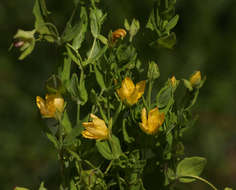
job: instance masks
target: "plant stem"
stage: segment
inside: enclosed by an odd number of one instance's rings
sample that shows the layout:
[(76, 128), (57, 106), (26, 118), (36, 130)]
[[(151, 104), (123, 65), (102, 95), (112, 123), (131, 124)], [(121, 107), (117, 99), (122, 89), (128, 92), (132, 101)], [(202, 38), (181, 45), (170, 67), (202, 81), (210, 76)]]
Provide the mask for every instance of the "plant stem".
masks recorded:
[(117, 177), (119, 188), (121, 190), (125, 189), (123, 188), (120, 180), (120, 178), (119, 173), (117, 171)]
[(215, 186), (203, 178), (199, 177), (200, 176), (189, 175), (187, 176), (181, 176), (178, 178), (191, 178), (196, 179), (203, 182), (207, 184), (214, 190), (218, 190)]
[(151, 106), (151, 92), (153, 83), (151, 79), (149, 82), (149, 83), (147, 95), (147, 99), (148, 109), (149, 110)]
[(77, 101), (77, 112), (76, 125), (78, 126), (80, 122), (80, 103), (81, 102)]
[(106, 175), (110, 169), (112, 165), (113, 161), (114, 160), (110, 161), (110, 162), (104, 173), (104, 175)]
[(107, 96), (107, 117), (109, 122), (110, 120), (110, 114), (111, 116), (110, 111), (110, 105), (109, 96)]
[(99, 106), (100, 113), (102, 117), (106, 124), (107, 122), (108, 124), (108, 120), (106, 116), (107, 115), (105, 115), (101, 105), (98, 101), (97, 103), (98, 108)]

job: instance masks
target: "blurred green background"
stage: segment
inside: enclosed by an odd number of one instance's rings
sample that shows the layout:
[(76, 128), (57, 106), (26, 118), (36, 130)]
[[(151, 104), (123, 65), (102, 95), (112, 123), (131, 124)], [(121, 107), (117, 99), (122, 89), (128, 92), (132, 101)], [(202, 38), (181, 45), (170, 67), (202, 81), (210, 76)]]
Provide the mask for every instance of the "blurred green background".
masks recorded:
[[(144, 61), (152, 59), (157, 60), (161, 73), (161, 78), (165, 80), (173, 75), (178, 79), (187, 78), (195, 70), (200, 70), (208, 79), (201, 90), (198, 102), (193, 111), (199, 118), (195, 126), (185, 134), (184, 140), (186, 147), (186, 154), (190, 156), (199, 155), (207, 158), (208, 163), (203, 175), (220, 189), (226, 186), (236, 187), (236, 132), (235, 128), (236, 118), (236, 36), (236, 0), (219, 0), (191, 1), (177, 0), (177, 12), (180, 16), (180, 21), (174, 30), (177, 35), (177, 44), (173, 51), (147, 47), (145, 44), (149, 37), (144, 35), (146, 22), (152, 7), (153, 1), (149, 0), (144, 1), (130, 0), (101, 0), (101, 7), (110, 14), (104, 25), (104, 36), (111, 29), (121, 28), (126, 17), (129, 21), (133, 18), (139, 19), (142, 27), (136, 39), (138, 50)], [(8, 52), (12, 39), (18, 28), (29, 30), (33, 30), (34, 18), (32, 11), (34, 1), (10, 0), (0, 0), (0, 126), (0, 190), (12, 189), (16, 186), (24, 186), (34, 189), (38, 186), (41, 180), (46, 181), (46, 186), (52, 189), (58, 180), (58, 166), (56, 161), (56, 155), (51, 145), (41, 131), (45, 124), (38, 112), (35, 102), (35, 96), (45, 94), (44, 84), (46, 80), (52, 73), (56, 73), (57, 66), (63, 61), (58, 56), (58, 49), (53, 45), (45, 43), (40, 43), (29, 57), (22, 61), (17, 60), (18, 54), (16, 50)], [(72, 3), (68, 1), (54, 1), (48, 1), (48, 8), (52, 13), (52, 19), (61, 31), (72, 10)], [(194, 183), (181, 189), (207, 189), (208, 187), (198, 183)]]

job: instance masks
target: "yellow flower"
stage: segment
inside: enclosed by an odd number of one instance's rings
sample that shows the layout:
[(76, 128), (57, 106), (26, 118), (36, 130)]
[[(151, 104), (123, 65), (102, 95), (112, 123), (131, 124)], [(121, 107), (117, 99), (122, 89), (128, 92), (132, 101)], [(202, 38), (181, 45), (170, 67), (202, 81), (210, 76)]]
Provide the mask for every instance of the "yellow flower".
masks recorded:
[(128, 105), (132, 105), (138, 102), (138, 99), (143, 95), (145, 88), (145, 80), (138, 82), (135, 86), (132, 80), (128, 77), (127, 77), (122, 81), (121, 88), (116, 90), (118, 91), (117, 92), (122, 101), (125, 101)]
[(36, 103), (39, 109), (42, 116), (46, 118), (54, 118), (58, 117), (56, 115), (57, 111), (58, 113), (62, 113), (64, 109), (64, 100), (61, 96), (60, 94), (47, 94), (46, 93), (45, 100), (38, 96), (36, 98)]
[(171, 80), (171, 84), (174, 88), (176, 86), (177, 82), (175, 76), (171, 76), (173, 77), (169, 80)]
[(164, 113), (160, 113), (158, 107), (155, 108), (149, 111), (148, 116), (147, 118), (147, 115), (146, 110), (144, 107), (142, 110), (141, 117), (142, 123), (140, 123), (140, 128), (147, 134), (154, 134), (158, 131), (159, 127), (163, 124), (165, 116), (164, 117)]
[(84, 138), (100, 140), (108, 139), (109, 137), (109, 130), (106, 125), (104, 121), (96, 116), (92, 114), (90, 114), (90, 117), (93, 119), (92, 122), (83, 122), (82, 124), (85, 128), (85, 129), (82, 133), (82, 134)]
[(199, 84), (201, 81), (201, 75), (200, 71), (196, 71), (190, 78), (189, 80), (192, 86), (193, 87), (199, 85)]
[(126, 31), (123, 29), (118, 29), (113, 32), (112, 33), (112, 42), (114, 43), (117, 39), (122, 38), (123, 39), (126, 35)]

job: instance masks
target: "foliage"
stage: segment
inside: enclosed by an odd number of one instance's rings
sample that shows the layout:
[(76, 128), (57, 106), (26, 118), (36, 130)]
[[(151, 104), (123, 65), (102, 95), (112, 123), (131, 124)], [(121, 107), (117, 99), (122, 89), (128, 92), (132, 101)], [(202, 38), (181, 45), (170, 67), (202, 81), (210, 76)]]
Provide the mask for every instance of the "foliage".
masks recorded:
[[(133, 41), (140, 28), (139, 20), (133, 19), (130, 25), (125, 19), (124, 26), (128, 33), (122, 32), (117, 35), (117, 30), (109, 33), (107, 37), (102, 34), (102, 27), (107, 15), (98, 6), (96, 0), (86, 1), (74, 1), (75, 11), (80, 11), (80, 20), (75, 21), (73, 12), (65, 27), (64, 32), (60, 35), (56, 26), (48, 21), (50, 12), (48, 11), (44, 0), (36, 0), (33, 11), (35, 18), (35, 29), (29, 32), (20, 30), (14, 37), (18, 41), (13, 45), (23, 51), (18, 59), (23, 59), (33, 51), (36, 42), (46, 41), (50, 43), (54, 43), (64, 49), (64, 62), (58, 70), (58, 74), (51, 77), (46, 84), (48, 96), (59, 97), (63, 96), (66, 103), (60, 104), (59, 109), (57, 99), (45, 103), (46, 109), (57, 122), (57, 126), (52, 131), (50, 125), (45, 132), (48, 138), (53, 144), (57, 152), (61, 170), (61, 180), (60, 189), (122, 189), (145, 190), (145, 174), (152, 172), (157, 172), (161, 179), (158, 189), (167, 188), (172, 189), (175, 182), (189, 183), (197, 179), (206, 183), (216, 190), (213, 185), (199, 176), (204, 168), (206, 162), (205, 158), (199, 157), (184, 158), (184, 147), (181, 140), (185, 131), (193, 125), (195, 118), (192, 118), (191, 109), (197, 99), (200, 89), (206, 80), (202, 78), (199, 70), (188, 79), (176, 80), (174, 76), (161, 87), (159, 83), (160, 71), (155, 61), (151, 60), (147, 63), (142, 63), (139, 59), (138, 53), (134, 45)], [(157, 39), (151, 45), (157, 45), (170, 49), (174, 47), (176, 40), (176, 35), (172, 30), (177, 24), (179, 16), (175, 14), (175, 0), (163, 1), (159, 0), (155, 4), (146, 26), (157, 34)], [(83, 43), (88, 43), (87, 38), (92, 39), (88, 49), (84, 49)], [(42, 108), (44, 103), (40, 103), (38, 107), (43, 117), (46, 117)], [(70, 108), (76, 105), (76, 118), (74, 118), (74, 110)], [(38, 190), (46, 189), (43, 182)], [(157, 93), (153, 92), (156, 87), (160, 89)], [(149, 128), (154, 128), (150, 134)], [(141, 125), (145, 126), (141, 131)], [(136, 85), (132, 82), (137, 81)], [(93, 119), (90, 123), (89, 118)], [(145, 109), (145, 118), (143, 113)]]

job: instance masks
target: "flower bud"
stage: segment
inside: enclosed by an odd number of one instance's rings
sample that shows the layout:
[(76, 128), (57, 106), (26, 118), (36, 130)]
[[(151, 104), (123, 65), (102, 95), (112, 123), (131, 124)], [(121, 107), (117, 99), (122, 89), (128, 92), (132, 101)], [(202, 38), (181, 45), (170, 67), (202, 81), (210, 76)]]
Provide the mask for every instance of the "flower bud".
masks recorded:
[(22, 52), (19, 58), (21, 60), (23, 59), (33, 51), (35, 44), (35, 40), (34, 35), (36, 31), (37, 30), (27, 31), (26, 31), (19, 29), (15, 35), (14, 34), (14, 38), (13, 36), (15, 42), (13, 42), (13, 46), (17, 48), (21, 48), (19, 50)]
[(194, 87), (200, 84), (201, 80), (201, 72), (200, 71), (196, 71), (190, 78), (189, 80), (192, 86), (193, 87)]
[(113, 32), (112, 33), (112, 43), (115, 43), (117, 39), (121, 39), (119, 38), (123, 39), (126, 35), (126, 31), (123, 29), (118, 29)]
[(171, 84), (174, 88), (175, 86), (176, 88), (177, 82), (175, 76), (172, 76), (171, 80), (170, 78)]

